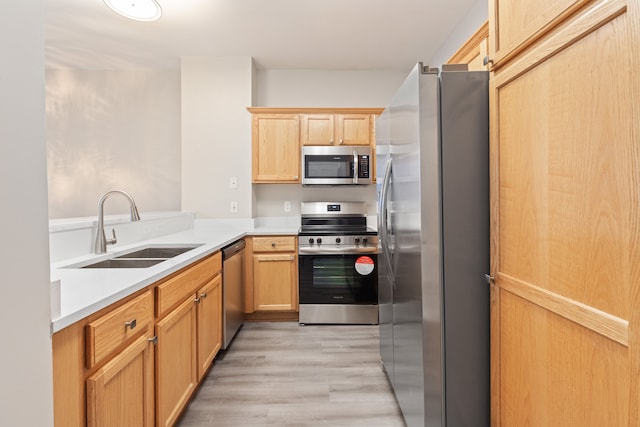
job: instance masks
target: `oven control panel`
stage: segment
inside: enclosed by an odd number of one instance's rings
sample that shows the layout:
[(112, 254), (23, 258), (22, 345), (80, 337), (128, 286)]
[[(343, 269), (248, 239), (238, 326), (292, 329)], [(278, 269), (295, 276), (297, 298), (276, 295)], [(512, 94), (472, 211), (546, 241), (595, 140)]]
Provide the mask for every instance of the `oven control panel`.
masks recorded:
[(377, 252), (378, 242), (378, 237), (374, 235), (300, 235), (298, 239), (300, 252), (311, 252), (318, 253), (324, 250), (334, 252), (362, 252), (373, 253)]

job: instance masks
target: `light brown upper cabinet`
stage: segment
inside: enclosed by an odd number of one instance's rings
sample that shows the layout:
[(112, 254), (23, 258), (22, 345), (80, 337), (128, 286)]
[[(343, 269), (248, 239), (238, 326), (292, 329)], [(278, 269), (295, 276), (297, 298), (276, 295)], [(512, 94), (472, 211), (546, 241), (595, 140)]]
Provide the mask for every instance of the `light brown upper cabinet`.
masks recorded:
[(299, 116), (298, 114), (252, 114), (252, 182), (257, 183), (300, 183), (301, 158)]
[(635, 70), (640, 66), (640, 0), (596, 0), (592, 1), (544, 0), (530, 3), (516, 0), (491, 0), (489, 9), (492, 74), (490, 81), (491, 235), (491, 396), (492, 426), (640, 426), (640, 124), (639, 118), (640, 80)]
[(301, 128), (301, 145), (371, 145), (372, 137), (372, 126), (374, 122), (371, 114), (300, 114)]
[(449, 64), (467, 64), (469, 71), (483, 71), (488, 70), (488, 66), (483, 63), (488, 54), (488, 41), (489, 33), (488, 22), (485, 22), (458, 50), (447, 62)]
[[(287, 108), (249, 107), (248, 110), (252, 115), (252, 183), (301, 183), (301, 145), (334, 145), (371, 146), (375, 151), (375, 117), (382, 112), (384, 108)], [(375, 173), (375, 156), (373, 170)]]

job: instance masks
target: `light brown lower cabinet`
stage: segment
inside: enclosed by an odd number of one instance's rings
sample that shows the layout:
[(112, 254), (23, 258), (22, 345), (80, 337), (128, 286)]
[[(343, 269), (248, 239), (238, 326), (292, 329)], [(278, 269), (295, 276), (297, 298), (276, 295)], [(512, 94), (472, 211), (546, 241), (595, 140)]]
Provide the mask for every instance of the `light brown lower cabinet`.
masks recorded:
[(198, 380), (202, 379), (211, 365), (216, 355), (221, 348), (222, 342), (222, 275), (218, 274), (197, 292), (197, 297), (198, 303), (197, 308), (198, 362)]
[(258, 311), (298, 311), (298, 295), (297, 240), (296, 236), (269, 236), (267, 237), (253, 237), (253, 287), (254, 309)]
[(218, 252), (118, 302), (53, 334), (54, 426), (59, 427), (173, 426), (222, 346), (222, 315), (221, 254)]
[(156, 332), (158, 339), (156, 352), (157, 374), (156, 417), (158, 426), (171, 426), (178, 418), (182, 409), (195, 389), (197, 382), (197, 367), (196, 362), (197, 352), (196, 319), (197, 309), (194, 297), (189, 296), (185, 301), (156, 324)]
[(108, 362), (87, 379), (87, 425), (91, 427), (126, 426), (152, 427), (154, 423), (154, 347), (152, 343), (153, 335), (149, 332), (139, 337), (124, 350)]

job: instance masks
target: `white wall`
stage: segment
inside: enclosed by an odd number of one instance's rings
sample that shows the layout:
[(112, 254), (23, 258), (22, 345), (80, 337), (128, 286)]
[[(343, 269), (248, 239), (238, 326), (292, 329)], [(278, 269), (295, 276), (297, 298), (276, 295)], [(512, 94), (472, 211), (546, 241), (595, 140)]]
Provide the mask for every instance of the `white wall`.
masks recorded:
[(51, 342), (49, 333), (50, 317), (46, 156), (45, 132), (43, 0), (25, 2), (5, 2), (0, 17), (0, 49), (3, 65), (0, 69), (0, 180), (0, 198), (2, 205), (0, 216), (0, 234), (2, 241), (0, 252), (2, 279), (0, 286), (0, 340), (0, 426), (32, 426), (45, 427), (53, 425)]
[(441, 45), (437, 51), (429, 61), (428, 65), (439, 67), (448, 61), (453, 55), (488, 19), (488, 0), (478, 0), (477, 2), (461, 20), (451, 33), (445, 42)]
[[(135, 199), (141, 213), (153, 211), (180, 210), (180, 70), (58, 70), (48, 69), (46, 75), (46, 95), (49, 201), (49, 217), (54, 218), (96, 216), (98, 199), (107, 191), (119, 189), (129, 192)], [(113, 196), (105, 205), (105, 213), (119, 213), (128, 212), (126, 199)]]
[(403, 70), (303, 70), (258, 70), (256, 106), (277, 107), (383, 107), (387, 105), (395, 92), (411, 69)]
[[(181, 67), (182, 89), (182, 209), (196, 213), (197, 217), (236, 218), (252, 218), (253, 206), (251, 179), (251, 117), (247, 109), (253, 101), (254, 66), (251, 57), (227, 57), (223, 58), (201, 57), (183, 57)], [(231, 201), (238, 203), (238, 213), (230, 213)], [(230, 188), (230, 177), (237, 177), (237, 189)]]

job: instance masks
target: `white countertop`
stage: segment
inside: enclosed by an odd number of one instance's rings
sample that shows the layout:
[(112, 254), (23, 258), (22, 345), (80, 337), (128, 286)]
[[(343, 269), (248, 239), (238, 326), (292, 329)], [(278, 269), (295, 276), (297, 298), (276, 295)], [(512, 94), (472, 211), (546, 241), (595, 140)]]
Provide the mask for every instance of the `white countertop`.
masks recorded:
[[(53, 296), (59, 309), (52, 321), (52, 332), (56, 332), (110, 305), (212, 253), (246, 235), (298, 234), (298, 224), (294, 222), (290, 224), (270, 224), (266, 222), (251, 226), (222, 222), (214, 220), (197, 220), (193, 228), (172, 234), (141, 241), (114, 249), (110, 247), (107, 254), (97, 255), (93, 254), (57, 262), (51, 265), (51, 282), (59, 281), (59, 295), (55, 291)], [(100, 269), (64, 268), (67, 266), (110, 258), (115, 254), (128, 252), (132, 249), (149, 244), (173, 244), (178, 245), (201, 244), (199, 247), (148, 268)], [(58, 288), (57, 282), (53, 289)]]

